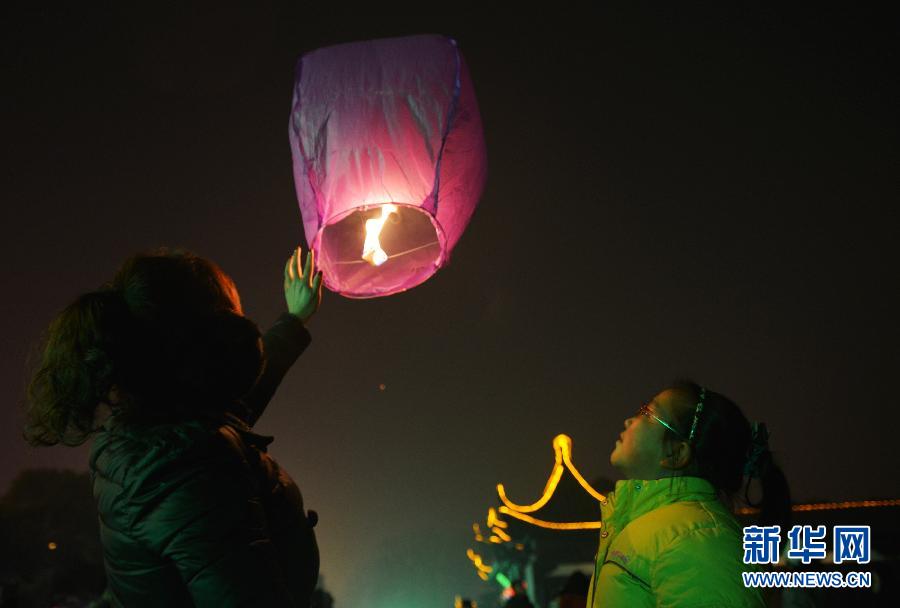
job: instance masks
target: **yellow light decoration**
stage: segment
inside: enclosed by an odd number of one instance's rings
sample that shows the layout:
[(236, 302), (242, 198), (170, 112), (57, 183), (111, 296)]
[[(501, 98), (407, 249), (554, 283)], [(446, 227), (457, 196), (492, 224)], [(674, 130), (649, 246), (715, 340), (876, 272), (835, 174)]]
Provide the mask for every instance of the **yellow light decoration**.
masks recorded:
[(467, 556), (473, 563), (477, 569), (481, 573), (488, 574), (492, 572), (493, 568), (484, 564), (482, 558), (479, 554), (475, 553), (473, 549), (469, 548), (467, 551)]
[(509, 509), (505, 506), (501, 506), (499, 511), (525, 522), (539, 527), (556, 530), (578, 530), (599, 529), (603, 526), (601, 521), (573, 522), (551, 522), (543, 520)]
[(488, 510), (487, 526), (491, 528), (497, 527), (506, 529), (508, 527), (508, 523), (503, 521), (499, 519), (497, 515), (497, 511), (492, 507)]
[(605, 496), (596, 491), (586, 480), (575, 467), (571, 459), (572, 449), (572, 441), (570, 437), (564, 434), (559, 434), (554, 440), (554, 449), (557, 449), (557, 444), (559, 444), (565, 466), (576, 479), (583, 489), (584, 489), (599, 502), (604, 501)]
[(511, 502), (506, 495), (503, 484), (498, 484), (497, 489), (500, 499), (508, 509), (521, 513), (530, 513), (538, 510), (550, 500), (558, 484), (565, 469), (569, 470), (581, 486), (593, 497), (600, 502), (606, 498), (590, 486), (571, 461), (572, 442), (571, 438), (564, 434), (559, 434), (553, 440), (553, 447), (555, 454), (555, 463), (542, 495), (540, 499), (530, 505), (519, 505)]
[[(853, 508), (866, 508), (879, 507), (900, 506), (900, 499), (889, 499), (885, 500), (846, 501), (838, 502), (815, 503), (792, 505), (792, 511), (801, 512), (827, 510), (837, 510)], [(760, 509), (751, 507), (745, 507), (737, 510), (738, 514), (745, 515), (758, 513)]]
[(381, 247), (379, 236), (385, 224), (391, 214), (398, 212), (396, 205), (390, 204), (381, 205), (381, 217), (369, 219), (365, 223), (365, 238), (362, 255), (362, 259), (374, 266), (381, 266), (388, 258), (388, 256)]
[(502, 540), (505, 542), (508, 542), (512, 540), (508, 534), (498, 527), (493, 527), (492, 532)]
[(489, 579), (489, 575), (481, 571), (478, 571), (478, 575), (483, 581), (487, 581)]
[(497, 491), (501, 500), (508, 508), (521, 513), (533, 512), (544, 506), (550, 499), (558, 484), (564, 470), (562, 462), (562, 457), (561, 450), (556, 448), (556, 442), (554, 439), (555, 463), (544, 489), (542, 497), (537, 501), (529, 505), (518, 505), (510, 501), (506, 495), (504, 487), (502, 483), (497, 485)]
[(49, 542), (47, 546), (48, 546), (48, 549), (52, 551), (57, 549), (58, 545), (54, 542)]
[[(544, 489), (542, 496), (535, 502), (529, 505), (518, 505), (508, 499), (503, 484), (497, 484), (498, 494), (503, 504), (499, 509), (500, 513), (506, 514), (531, 524), (549, 529), (562, 530), (572, 530), (599, 529), (602, 525), (600, 521), (578, 522), (550, 522), (529, 516), (524, 514), (535, 512), (548, 503), (555, 491), (564, 471), (568, 470), (583, 488), (594, 498), (598, 501), (605, 501), (605, 496), (596, 491), (579, 472), (572, 461), (572, 441), (570, 437), (564, 434), (558, 434), (552, 441), (555, 457), (555, 463)], [(489, 512), (489, 526), (491, 521), (492, 508)]]

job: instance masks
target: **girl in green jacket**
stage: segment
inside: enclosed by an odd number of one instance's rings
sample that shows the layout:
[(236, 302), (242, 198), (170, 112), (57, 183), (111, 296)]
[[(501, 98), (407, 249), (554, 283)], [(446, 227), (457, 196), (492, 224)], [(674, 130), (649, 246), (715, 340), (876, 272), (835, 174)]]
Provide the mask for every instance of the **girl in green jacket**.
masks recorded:
[(753, 568), (743, 564), (742, 530), (732, 512), (741, 489), (748, 504), (750, 479), (758, 478), (762, 485), (761, 520), (765, 525), (780, 524), (785, 531), (790, 517), (790, 501), (786, 479), (771, 457), (765, 425), (751, 425), (736, 405), (725, 397), (688, 381), (661, 392), (627, 419), (609, 459), (624, 477), (601, 504), (603, 526), (587, 607), (754, 607), (765, 606), (759, 590), (744, 587), (741, 572)]

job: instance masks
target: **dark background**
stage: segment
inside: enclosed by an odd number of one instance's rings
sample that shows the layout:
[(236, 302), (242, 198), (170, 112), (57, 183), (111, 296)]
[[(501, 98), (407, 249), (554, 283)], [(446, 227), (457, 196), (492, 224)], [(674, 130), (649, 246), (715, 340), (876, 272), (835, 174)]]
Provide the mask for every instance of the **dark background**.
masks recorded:
[(183, 246), (216, 260), (238, 282), (247, 314), (265, 326), (283, 309), (280, 273), (292, 247), (304, 240), (293, 185), (287, 134), (294, 62), (305, 50), (360, 39), (433, 32), (456, 36), (471, 70), (486, 131), (490, 171), (485, 194), (448, 267), (413, 291), (382, 299), (355, 302), (329, 293), (311, 324), (314, 342), (284, 383), (257, 428), (278, 437), (271, 450), (298, 481), (310, 507), (318, 511), (323, 574), (339, 606), (450, 606), (455, 593), (476, 595), (481, 585), (465, 555), (472, 522), (484, 516), (500, 480), (520, 503), (537, 498), (552, 464), (551, 437), (565, 431), (574, 439), (574, 461), (588, 477), (615, 475), (606, 458), (627, 414), (677, 376), (689, 375), (738, 401), (750, 418), (766, 421), (797, 500), (900, 498), (895, 440), (900, 422), (894, 387), (898, 366), (897, 281), (898, 108), (897, 19), (859, 9), (785, 13), (779, 8), (661, 6), (563, 14), (464, 15), (447, 5), (441, 17), (359, 14), (338, 5), (332, 14), (311, 14), (301, 4), (256, 4), (247, 8), (2, 9), (2, 325), (0, 493), (22, 469), (51, 466), (85, 470), (86, 448), (30, 449), (19, 439), (27, 357), (52, 316), (77, 295), (109, 279), (122, 258), (158, 244)]

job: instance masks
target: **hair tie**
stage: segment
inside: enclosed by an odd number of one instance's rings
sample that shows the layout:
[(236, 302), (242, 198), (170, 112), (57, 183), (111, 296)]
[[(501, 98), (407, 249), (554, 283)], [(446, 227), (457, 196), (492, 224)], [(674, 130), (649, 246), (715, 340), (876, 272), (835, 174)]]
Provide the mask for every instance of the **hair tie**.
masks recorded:
[(762, 457), (769, 449), (768, 442), (769, 436), (766, 424), (761, 422), (753, 422), (752, 429), (751, 443), (744, 469), (745, 476), (754, 477), (761, 477), (761, 472)]

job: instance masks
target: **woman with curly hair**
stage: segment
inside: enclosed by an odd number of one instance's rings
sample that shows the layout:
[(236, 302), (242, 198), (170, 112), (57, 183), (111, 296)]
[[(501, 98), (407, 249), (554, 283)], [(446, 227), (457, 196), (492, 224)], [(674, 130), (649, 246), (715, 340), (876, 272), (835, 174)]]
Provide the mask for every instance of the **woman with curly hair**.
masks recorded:
[(104, 598), (109, 605), (133, 608), (147, 606), (307, 606), (318, 575), (318, 551), (313, 530), (318, 516), (305, 512), (300, 491), (288, 474), (266, 452), (271, 439), (251, 431), (288, 369), (311, 341), (305, 326), (321, 301), (321, 274), (316, 271), (312, 251), (302, 265), (299, 247), (287, 262), (283, 278), (287, 310), (264, 335), (244, 316), (235, 283), (214, 263), (188, 252), (164, 250), (136, 255), (126, 261), (109, 284), (80, 296), (56, 317), (46, 332), (41, 358), (30, 384), (25, 438), (34, 445), (79, 445), (93, 437), (90, 466), (99, 515), (108, 585)]

